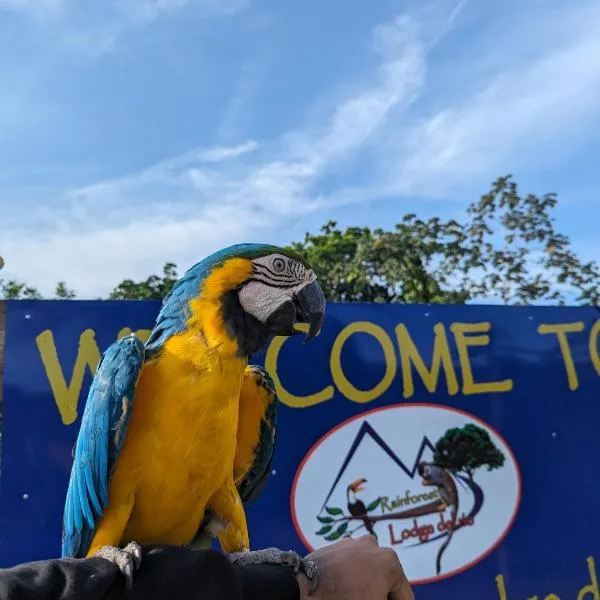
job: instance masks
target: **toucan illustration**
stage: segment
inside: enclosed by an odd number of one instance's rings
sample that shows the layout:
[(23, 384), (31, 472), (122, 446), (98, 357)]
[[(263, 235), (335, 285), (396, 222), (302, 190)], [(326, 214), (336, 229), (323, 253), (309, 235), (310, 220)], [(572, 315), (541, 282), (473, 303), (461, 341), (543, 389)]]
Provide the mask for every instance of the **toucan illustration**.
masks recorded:
[(366, 479), (362, 478), (354, 481), (347, 486), (347, 505), (349, 513), (354, 517), (358, 517), (362, 518), (364, 525), (370, 534), (376, 536), (371, 520), (368, 517), (366, 506), (363, 501), (357, 497), (357, 492), (363, 491), (365, 488), (364, 484), (368, 482)]

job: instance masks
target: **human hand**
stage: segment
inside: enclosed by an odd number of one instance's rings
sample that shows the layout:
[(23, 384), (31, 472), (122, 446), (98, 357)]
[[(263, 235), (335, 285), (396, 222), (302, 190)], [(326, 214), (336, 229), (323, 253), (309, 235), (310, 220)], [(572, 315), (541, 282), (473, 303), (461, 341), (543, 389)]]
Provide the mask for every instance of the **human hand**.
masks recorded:
[(319, 584), (315, 592), (310, 596), (311, 582), (302, 574), (298, 575), (301, 600), (414, 600), (413, 594), (397, 555), (393, 549), (379, 547), (375, 537), (368, 534), (356, 539), (348, 538), (314, 551), (306, 557), (316, 563), (319, 571)]

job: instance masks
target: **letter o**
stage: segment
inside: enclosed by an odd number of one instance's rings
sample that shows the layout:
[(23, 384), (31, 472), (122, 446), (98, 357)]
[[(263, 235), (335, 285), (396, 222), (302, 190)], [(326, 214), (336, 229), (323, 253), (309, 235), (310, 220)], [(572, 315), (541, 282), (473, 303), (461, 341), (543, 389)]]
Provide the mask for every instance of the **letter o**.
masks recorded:
[[(337, 337), (333, 345), (330, 358), (330, 367), (333, 380), (339, 391), (350, 400), (357, 403), (366, 403), (375, 399), (386, 391), (393, 381), (397, 368), (397, 361), (394, 347), (390, 338), (383, 328), (373, 323), (362, 321), (357, 321), (346, 326)], [(385, 374), (378, 384), (369, 390), (360, 390), (349, 381), (344, 372), (341, 363), (341, 355), (344, 345), (354, 333), (367, 333), (378, 341), (383, 351), (385, 359)]]
[(590, 359), (598, 375), (600, 375), (600, 357), (598, 352), (597, 343), (598, 334), (600, 333), (600, 318), (593, 325), (589, 335), (589, 351)]

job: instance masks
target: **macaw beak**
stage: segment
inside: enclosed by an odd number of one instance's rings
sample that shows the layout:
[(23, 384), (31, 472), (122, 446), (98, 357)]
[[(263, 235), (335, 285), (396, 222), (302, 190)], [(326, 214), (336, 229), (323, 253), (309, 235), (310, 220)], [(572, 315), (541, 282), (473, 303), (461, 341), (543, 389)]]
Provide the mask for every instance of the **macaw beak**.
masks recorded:
[(325, 304), (325, 295), (316, 280), (301, 288), (294, 296), (294, 304), (296, 308), (296, 317), (298, 321), (310, 325), (304, 341), (305, 343), (311, 340), (320, 332), (324, 320)]
[(280, 305), (267, 319), (267, 324), (276, 335), (291, 336), (303, 333), (295, 327), (295, 323), (305, 323), (309, 325), (304, 342), (305, 343), (315, 337), (320, 331), (324, 320), (325, 298), (322, 290), (317, 281), (306, 284), (289, 299)]

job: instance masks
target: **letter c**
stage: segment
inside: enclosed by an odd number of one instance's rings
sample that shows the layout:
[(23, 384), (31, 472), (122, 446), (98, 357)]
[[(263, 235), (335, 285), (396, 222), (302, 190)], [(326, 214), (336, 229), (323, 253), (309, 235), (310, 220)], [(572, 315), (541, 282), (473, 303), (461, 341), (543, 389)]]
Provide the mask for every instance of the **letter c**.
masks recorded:
[[(271, 342), (266, 352), (265, 361), (265, 368), (273, 378), (280, 401), (284, 404), (292, 408), (304, 408), (318, 404), (332, 399), (335, 391), (333, 385), (328, 385), (318, 392), (304, 396), (295, 395), (285, 389), (280, 380), (277, 367), (279, 354), (284, 344), (289, 338), (284, 336), (277, 336)], [(295, 326), (298, 330), (307, 331), (309, 325), (302, 323)]]

